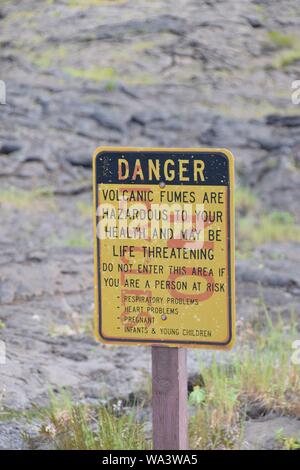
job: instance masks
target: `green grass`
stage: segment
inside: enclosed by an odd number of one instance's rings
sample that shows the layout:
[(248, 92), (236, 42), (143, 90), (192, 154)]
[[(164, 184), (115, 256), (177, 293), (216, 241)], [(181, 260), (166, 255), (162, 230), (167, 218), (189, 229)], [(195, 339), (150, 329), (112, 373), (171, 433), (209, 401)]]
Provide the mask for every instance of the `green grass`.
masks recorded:
[(249, 189), (251, 188), (238, 186), (236, 187), (235, 196), (235, 204), (236, 208), (239, 213), (246, 214), (253, 210), (256, 207), (257, 203), (257, 198), (255, 194)]
[(60, 450), (117, 450), (136, 449), (141, 450), (149, 448), (144, 434), (143, 425), (138, 422), (134, 412), (127, 414), (122, 408), (121, 403), (111, 407), (100, 406), (96, 408), (82, 404), (74, 404), (68, 395), (64, 394), (57, 398), (52, 395), (51, 405), (46, 414), (43, 414), (44, 423), (40, 429), (40, 435), (50, 441), (53, 447)]
[(297, 62), (300, 61), (300, 45), (297, 49), (293, 49), (289, 51), (284, 52), (276, 59), (275, 64), (277, 68), (284, 68)]
[(90, 219), (92, 218), (92, 202), (88, 203), (84, 201), (78, 201), (76, 204), (76, 208), (79, 213), (83, 218)]
[(294, 339), (298, 337), (296, 329), (296, 321), (293, 316), (288, 320), (284, 320), (279, 316), (276, 321), (272, 321), (266, 309), (266, 329), (255, 330), (251, 324), (243, 324), (239, 337), (239, 350), (227, 364), (219, 364), (215, 358), (210, 366), (202, 365), (200, 369), (205, 384), (204, 388), (197, 390), (203, 392), (198, 404), (193, 403), (195, 407), (195, 414), (190, 421), (191, 448), (206, 449), (235, 449), (239, 447), (243, 438), (243, 429), (246, 417), (246, 411), (248, 404), (255, 404), (264, 409), (266, 413), (273, 411), (285, 415), (290, 415), (300, 418), (300, 388), (299, 369), (291, 363), (291, 345)]
[(125, 78), (124, 82), (129, 85), (133, 86), (134, 85), (138, 86), (139, 85), (150, 86), (159, 83), (160, 79), (157, 75), (154, 75), (146, 73), (138, 73), (133, 75), (126, 78)]
[(237, 226), (237, 249), (239, 254), (243, 255), (252, 251), (257, 246), (269, 242), (300, 241), (300, 226), (295, 220), (294, 215), (286, 211), (279, 211), (275, 210), (267, 212), (262, 206), (257, 196), (248, 187), (236, 187), (235, 199)]
[(70, 234), (65, 240), (64, 238), (63, 244), (64, 246), (74, 248), (91, 248), (92, 244), (92, 236), (89, 236), (89, 231), (79, 230), (75, 230), (70, 233)]
[(112, 92), (116, 90), (117, 88), (117, 84), (113, 80), (111, 81), (107, 81), (105, 84), (105, 91), (110, 92)]
[[(19, 8), (15, 11), (10, 12), (10, 14), (5, 17), (4, 20), (14, 23), (15, 22), (19, 22), (26, 21), (26, 24), (32, 26), (33, 24), (32, 20), (35, 20), (38, 16), (38, 11), (36, 10), (26, 10)], [(10, 0), (1, 0), (1, 5), (6, 4), (4, 3), (8, 4), (12, 1)]]
[(159, 79), (153, 75), (145, 73), (138, 73), (131, 76), (121, 76), (114, 68), (110, 67), (95, 67), (97, 66), (85, 69), (79, 69), (71, 67), (65, 67), (63, 70), (72, 77), (86, 80), (90, 80), (98, 83), (103, 82), (105, 85), (105, 90), (109, 92), (115, 90), (117, 86), (117, 81), (122, 81), (129, 85), (145, 85), (143, 86), (152, 85), (157, 83)]
[(65, 67), (63, 70), (71, 76), (75, 78), (79, 78), (98, 82), (107, 81), (111, 84), (114, 83), (114, 80), (117, 80), (118, 76), (117, 72), (111, 67), (95, 67), (97, 66), (87, 69), (79, 69), (71, 67)]
[(300, 242), (300, 225), (295, 222), (293, 215), (288, 212), (280, 211), (271, 211), (273, 212), (254, 215), (250, 215), (238, 218), (237, 229), (238, 234), (237, 239), (237, 247), (242, 253), (253, 249), (259, 245), (270, 242), (282, 242), (289, 241)]
[(141, 41), (136, 41), (132, 44), (130, 48), (129, 47), (130, 52), (139, 52), (141, 53), (152, 49), (160, 44), (160, 41), (158, 40), (139, 40)]
[(84, 7), (86, 8), (92, 6), (105, 5), (109, 5), (125, 3), (129, 0), (69, 0), (68, 5), (72, 7)]
[(298, 436), (294, 436), (290, 437), (291, 436), (286, 436), (283, 429), (279, 429), (276, 435), (276, 440), (282, 450), (300, 450), (300, 434), (299, 432)]
[(66, 55), (67, 57), (68, 52), (67, 48), (63, 46), (59, 46), (57, 47), (49, 48), (44, 50), (44, 51), (37, 53), (33, 53), (29, 54), (29, 58), (30, 58), (32, 63), (40, 68), (44, 69), (47, 68), (54, 66), (57, 61), (61, 59), (65, 59)]
[(276, 31), (272, 31), (268, 33), (268, 37), (271, 43), (276, 46), (277, 49), (283, 49), (275, 58), (272, 65), (276, 68), (284, 68), (297, 62), (300, 61), (300, 37), (296, 35), (286, 34)]
[(32, 189), (34, 190), (26, 190), (20, 189), (13, 187), (11, 187), (8, 189), (0, 192), (0, 206), (3, 205), (19, 209), (28, 208), (34, 205), (35, 209), (39, 205), (41, 206), (45, 204), (48, 206), (51, 205), (53, 209), (55, 205), (53, 198), (53, 192), (52, 188), (45, 188), (47, 187)]
[(8, 422), (12, 420), (25, 420), (29, 423), (43, 415), (44, 416), (47, 412), (47, 408), (39, 407), (35, 406), (31, 408), (27, 409), (14, 409), (3, 407), (1, 407), (1, 402), (5, 395), (5, 391), (0, 390), (0, 422)]
[(288, 48), (293, 47), (296, 40), (295, 36), (289, 34), (285, 34), (278, 31), (270, 31), (272, 32), (268, 32), (268, 37), (271, 42), (276, 46), (279, 48)]

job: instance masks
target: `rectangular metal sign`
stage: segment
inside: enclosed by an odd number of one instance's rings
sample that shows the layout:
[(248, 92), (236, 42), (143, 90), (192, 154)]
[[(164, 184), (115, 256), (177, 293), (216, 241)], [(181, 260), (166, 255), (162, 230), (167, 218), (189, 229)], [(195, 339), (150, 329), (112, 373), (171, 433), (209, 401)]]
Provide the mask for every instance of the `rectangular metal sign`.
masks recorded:
[(224, 349), (232, 347), (234, 339), (235, 310), (234, 301), (234, 264), (233, 155), (226, 149), (103, 148), (96, 149), (93, 159), (95, 256), (95, 321), (96, 337), (102, 342), (114, 344), (164, 345), (178, 347)]

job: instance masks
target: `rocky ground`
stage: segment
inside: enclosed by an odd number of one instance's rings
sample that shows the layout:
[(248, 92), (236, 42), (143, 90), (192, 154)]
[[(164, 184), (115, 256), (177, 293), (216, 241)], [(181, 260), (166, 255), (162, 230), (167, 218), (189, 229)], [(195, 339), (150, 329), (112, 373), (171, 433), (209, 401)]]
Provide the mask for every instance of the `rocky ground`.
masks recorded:
[[(300, 223), (300, 108), (291, 102), (291, 82), (300, 78), (300, 48), (299, 43), (300, 5), (297, 0), (221, 0), (217, 2), (200, 0), (141, 0), (131, 1), (72, 0), (50, 1), (24, 0), (3, 0), (0, 6), (0, 79), (7, 83), (7, 104), (0, 106), (0, 302), (1, 339), (6, 342), (7, 360), (0, 368), (2, 404), (6, 409), (17, 411), (47, 405), (49, 388), (59, 390), (67, 386), (90, 402), (144, 391), (149, 378), (150, 356), (147, 348), (105, 346), (96, 344), (91, 334), (93, 306), (93, 270), (91, 208), (91, 154), (98, 145), (161, 146), (219, 146), (231, 148), (236, 158), (237, 185), (250, 187), (266, 212), (283, 211), (291, 213), (296, 223)], [(271, 313), (279, 310), (285, 313), (293, 309), (299, 314), (300, 298), (300, 244), (289, 240), (288, 233), (286, 239), (267, 243), (253, 248), (250, 256), (237, 258), (237, 315), (251, 320), (260, 315), (259, 299), (263, 298)], [(11, 419), (0, 422), (0, 448), (19, 448), (25, 446), (21, 436), (29, 426), (12, 414)], [(252, 446), (269, 447), (272, 424), (249, 423), (247, 440)], [(198, 353), (189, 351), (189, 373), (198, 373)], [(299, 431), (300, 421), (272, 416), (266, 420), (286, 420), (284, 427)], [(273, 32), (285, 35), (286, 42)]]

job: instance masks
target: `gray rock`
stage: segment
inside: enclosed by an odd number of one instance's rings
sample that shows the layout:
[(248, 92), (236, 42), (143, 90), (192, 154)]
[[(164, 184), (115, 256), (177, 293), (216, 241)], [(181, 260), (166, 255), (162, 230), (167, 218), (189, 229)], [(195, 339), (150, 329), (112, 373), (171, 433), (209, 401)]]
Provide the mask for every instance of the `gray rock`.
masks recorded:
[(293, 437), (297, 438), (299, 436), (300, 428), (300, 420), (295, 419), (288, 417), (272, 417), (261, 420), (253, 420), (246, 422), (244, 434), (244, 441), (242, 447), (243, 449), (254, 450), (269, 450), (279, 448), (279, 443), (276, 439), (280, 430), (285, 437)]

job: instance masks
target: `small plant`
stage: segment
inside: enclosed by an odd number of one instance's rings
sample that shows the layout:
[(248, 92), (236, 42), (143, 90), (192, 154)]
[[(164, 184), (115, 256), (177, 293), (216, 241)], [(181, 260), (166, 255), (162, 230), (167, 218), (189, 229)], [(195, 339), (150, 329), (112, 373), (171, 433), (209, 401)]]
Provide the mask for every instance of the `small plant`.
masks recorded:
[(279, 48), (288, 48), (293, 47), (294, 44), (296, 39), (293, 35), (284, 34), (280, 32), (276, 31), (272, 31), (267, 33), (270, 40), (273, 44)]
[(278, 58), (275, 63), (278, 69), (279, 68), (284, 68), (295, 63), (296, 62), (300, 61), (300, 48), (296, 49), (293, 49), (289, 51), (283, 52)]
[(199, 386), (195, 386), (189, 396), (189, 403), (192, 405), (199, 405), (204, 402), (206, 397), (205, 390)]
[(291, 436), (287, 437), (284, 433), (284, 429), (279, 429), (276, 434), (276, 441), (280, 446), (283, 450), (300, 450), (300, 433), (295, 437), (296, 436)]
[(117, 88), (117, 83), (112, 80), (110, 80), (106, 82), (105, 87), (105, 91), (110, 92), (112, 92), (116, 90)]
[(299, 36), (283, 34), (282, 32), (273, 31), (268, 33), (268, 36), (271, 42), (279, 49), (285, 49), (275, 58), (274, 63), (275, 68), (283, 68), (288, 66), (300, 60), (300, 40)]

